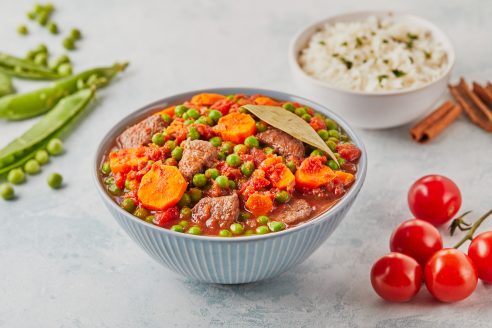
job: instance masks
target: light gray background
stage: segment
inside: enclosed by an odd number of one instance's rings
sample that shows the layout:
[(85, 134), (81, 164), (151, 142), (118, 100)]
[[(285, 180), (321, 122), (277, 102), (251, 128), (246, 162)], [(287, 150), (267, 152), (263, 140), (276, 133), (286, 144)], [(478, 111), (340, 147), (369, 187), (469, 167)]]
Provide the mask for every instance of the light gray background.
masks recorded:
[[(456, 48), (457, 58), (454, 76), (492, 77), (489, 70), (492, 57), (492, 6), (490, 1), (349, 1), (345, 0), (263, 1), (55, 1), (58, 9), (54, 17), (64, 32), (73, 26), (81, 27), (84, 35), (80, 50), (72, 53), (76, 70), (120, 60), (130, 60), (130, 70), (109, 88), (99, 93), (99, 104), (66, 141), (67, 152), (43, 168), (43, 172), (16, 189), (19, 199), (13, 202), (0, 202), (0, 327), (7, 327), (281, 327), (487, 327), (492, 319), (492, 288), (479, 285), (475, 294), (465, 301), (451, 305), (436, 303), (424, 289), (414, 301), (403, 305), (384, 303), (374, 293), (368, 280), (372, 262), (387, 252), (390, 233), (399, 222), (410, 217), (406, 202), (406, 191), (415, 179), (430, 172), (448, 175), (460, 185), (464, 199), (463, 209), (473, 209), (476, 216), (492, 207), (491, 194), (492, 170), (491, 137), (462, 118), (430, 145), (417, 145), (408, 138), (408, 127), (379, 131), (359, 131), (366, 145), (369, 157), (369, 168), (366, 183), (354, 207), (330, 239), (309, 259), (291, 271), (269, 281), (239, 286), (221, 286), (197, 284), (180, 277), (155, 263), (129, 239), (115, 223), (97, 196), (90, 175), (91, 162), (96, 148), (104, 133), (117, 121), (140, 106), (174, 93), (203, 87), (244, 86), (268, 88), (298, 93), (289, 73), (286, 56), (289, 41), (298, 28), (327, 16), (352, 10), (391, 9), (418, 14), (438, 24), (451, 38)], [(61, 39), (34, 25), (30, 37), (19, 37), (15, 31), (34, 1), (0, 0), (1, 50), (21, 55), (41, 41), (46, 42), (56, 54), (62, 53)], [(0, 122), (0, 146), (16, 136), (34, 121), (16, 123)], [(62, 172), (67, 181), (64, 190), (51, 191), (45, 183), (47, 174), (54, 171)], [(38, 86), (33, 83), (16, 83), (24, 91)], [(447, 235), (445, 245), (453, 245)]]

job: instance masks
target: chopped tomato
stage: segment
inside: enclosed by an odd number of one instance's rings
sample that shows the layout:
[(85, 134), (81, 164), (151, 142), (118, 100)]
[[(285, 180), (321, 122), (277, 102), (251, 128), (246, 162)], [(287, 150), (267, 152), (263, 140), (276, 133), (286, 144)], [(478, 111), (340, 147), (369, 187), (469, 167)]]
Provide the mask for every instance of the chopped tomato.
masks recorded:
[(153, 223), (161, 227), (164, 227), (166, 223), (179, 219), (179, 211), (177, 207), (175, 206), (163, 211), (156, 212), (154, 216), (155, 216)]
[(340, 155), (340, 156), (346, 160), (351, 162), (355, 161), (359, 158), (361, 154), (361, 150), (354, 145), (350, 143), (343, 143), (337, 145), (337, 151)]
[(235, 180), (241, 177), (242, 175), (240, 169), (232, 167), (228, 165), (227, 165), (225, 161), (221, 161), (217, 163), (216, 167), (219, 171), (221, 175), (227, 176), (230, 179)]
[(264, 151), (259, 148), (252, 148), (250, 151), (250, 152), (254, 159), (255, 166), (259, 166), (266, 158), (266, 155)]
[(317, 131), (322, 129), (326, 129), (326, 124), (323, 118), (317, 116), (313, 116), (310, 120), (309, 124), (310, 124), (313, 129)]
[(248, 180), (240, 186), (240, 191), (239, 189), (240, 194), (247, 198), (252, 194), (270, 185), (270, 181), (269, 180), (265, 178), (265, 173), (262, 169), (258, 169), (253, 172), (253, 173), (249, 180)]
[(223, 99), (214, 103), (210, 108), (213, 109), (218, 110), (223, 114), (221, 115), (226, 115), (230, 112), (229, 111), (231, 108), (235, 103), (234, 101), (227, 99)]
[(271, 182), (274, 188), (282, 189), (293, 190), (295, 183), (295, 177), (289, 169), (283, 162), (282, 158), (278, 156), (274, 155), (267, 158), (260, 164), (259, 168), (265, 171), (266, 175)]
[(207, 139), (207, 140), (211, 138), (215, 135), (212, 129), (209, 125), (203, 124), (196, 124), (196, 123), (192, 125), (197, 129), (200, 134), (201, 137)]

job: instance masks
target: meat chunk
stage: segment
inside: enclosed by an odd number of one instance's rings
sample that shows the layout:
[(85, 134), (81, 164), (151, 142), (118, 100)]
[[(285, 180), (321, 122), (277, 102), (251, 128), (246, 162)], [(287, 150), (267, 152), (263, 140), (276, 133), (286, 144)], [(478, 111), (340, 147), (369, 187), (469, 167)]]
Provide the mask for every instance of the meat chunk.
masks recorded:
[(184, 148), (182, 158), (179, 162), (179, 170), (186, 180), (191, 180), (196, 173), (201, 172), (204, 168), (212, 166), (212, 165), (217, 157), (217, 150), (210, 142), (201, 140), (189, 140), (182, 144)]
[(270, 128), (263, 132), (256, 134), (259, 141), (273, 148), (281, 155), (289, 159), (299, 162), (303, 158), (305, 150), (302, 142), (298, 140), (286, 133), (278, 129), (274, 128)]
[(271, 215), (273, 219), (283, 222), (286, 224), (291, 225), (296, 224), (303, 221), (307, 219), (313, 210), (306, 200), (302, 199), (294, 199), (288, 203), (283, 205), (276, 209), (274, 213)]
[(121, 148), (132, 148), (141, 146), (146, 145), (150, 143), (154, 134), (163, 131), (167, 127), (168, 123), (162, 119), (160, 115), (152, 115), (144, 120), (126, 129), (117, 139), (117, 145)]
[(192, 209), (192, 221), (196, 224), (205, 225), (209, 228), (215, 229), (219, 229), (229, 228), (232, 223), (239, 217), (239, 199), (236, 193), (228, 196), (214, 197), (206, 197), (201, 199)]

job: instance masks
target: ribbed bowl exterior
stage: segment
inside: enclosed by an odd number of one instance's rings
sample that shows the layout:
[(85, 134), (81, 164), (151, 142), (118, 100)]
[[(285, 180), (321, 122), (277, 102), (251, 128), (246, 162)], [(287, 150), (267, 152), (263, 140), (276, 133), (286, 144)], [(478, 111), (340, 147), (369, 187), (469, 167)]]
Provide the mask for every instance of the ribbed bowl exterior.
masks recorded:
[[(363, 144), (349, 126), (342, 119), (325, 108), (306, 99), (279, 92), (260, 89), (236, 88), (219, 88), (188, 92), (163, 99), (149, 105), (126, 117), (112, 128), (103, 139), (96, 154), (93, 169), (93, 178), (102, 200), (118, 223), (141, 248), (158, 262), (181, 275), (201, 282), (225, 284), (238, 284), (259, 281), (278, 275), (305, 260), (330, 236), (349, 210), (357, 196), (365, 179), (367, 160)], [(112, 146), (115, 139), (126, 127), (158, 109), (181, 102), (200, 92), (215, 92), (225, 94), (241, 93), (248, 94), (264, 94), (273, 98), (305, 104), (337, 121), (352, 140), (362, 151), (355, 183), (345, 196), (327, 212), (312, 220), (284, 231), (262, 235), (243, 237), (226, 238), (205, 236), (196, 236), (163, 229), (139, 219), (121, 209), (107, 193), (99, 176), (99, 169), (103, 156)]]

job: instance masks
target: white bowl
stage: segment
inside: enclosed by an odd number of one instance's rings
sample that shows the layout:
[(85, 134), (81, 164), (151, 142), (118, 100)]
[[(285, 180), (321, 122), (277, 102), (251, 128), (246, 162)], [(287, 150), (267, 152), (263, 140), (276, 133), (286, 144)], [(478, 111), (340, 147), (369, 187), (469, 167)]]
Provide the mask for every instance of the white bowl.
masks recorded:
[(370, 16), (382, 17), (387, 16), (389, 12), (366, 11), (340, 15), (328, 18), (311, 25), (299, 32), (292, 41), (289, 50), (289, 63), (294, 77), (304, 95), (322, 104), (343, 117), (351, 124), (361, 128), (378, 129), (398, 126), (408, 123), (425, 114), (442, 95), (446, 91), (455, 59), (454, 49), (448, 37), (435, 25), (421, 18), (407, 14), (391, 13), (396, 19), (423, 27), (430, 30), (436, 40), (441, 43), (448, 55), (448, 65), (443, 75), (434, 81), (421, 87), (404, 90), (380, 92), (363, 92), (347, 90), (332, 86), (325, 82), (315, 79), (303, 71), (298, 62), (299, 52), (306, 47), (311, 37), (320, 27), (326, 23), (344, 22), (364, 19)]

